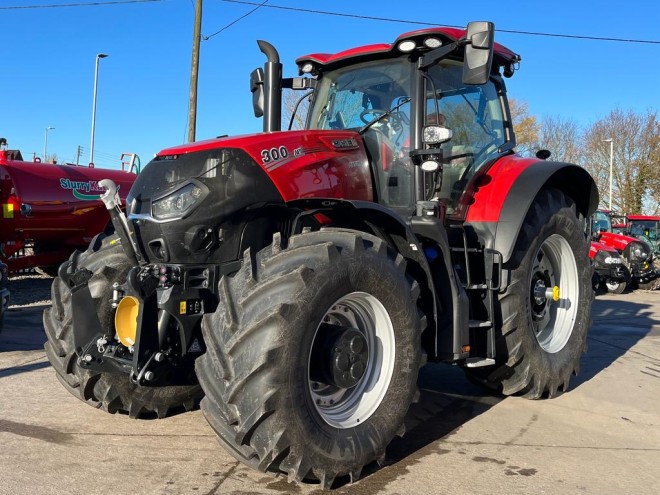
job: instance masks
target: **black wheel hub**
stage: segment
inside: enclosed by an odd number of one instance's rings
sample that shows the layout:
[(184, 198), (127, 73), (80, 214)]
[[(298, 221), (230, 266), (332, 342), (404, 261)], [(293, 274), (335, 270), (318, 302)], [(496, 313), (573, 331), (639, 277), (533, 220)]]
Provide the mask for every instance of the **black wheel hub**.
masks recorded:
[(323, 323), (319, 328), (313, 344), (310, 375), (312, 380), (345, 389), (353, 387), (361, 380), (367, 368), (369, 351), (367, 340), (361, 332), (353, 328)]
[(547, 272), (539, 272), (535, 273), (532, 279), (531, 288), (532, 316), (535, 321), (542, 320), (547, 309), (547, 299), (545, 296), (545, 290), (552, 286), (549, 274)]

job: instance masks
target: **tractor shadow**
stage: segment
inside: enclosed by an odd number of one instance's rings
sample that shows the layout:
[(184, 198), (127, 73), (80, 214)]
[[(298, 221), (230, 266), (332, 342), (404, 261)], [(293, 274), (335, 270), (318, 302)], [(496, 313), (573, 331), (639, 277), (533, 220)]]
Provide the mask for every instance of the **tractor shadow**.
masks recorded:
[(617, 296), (605, 294), (595, 299), (592, 308), (592, 316), (593, 324), (587, 337), (588, 351), (582, 358), (581, 363), (580, 373), (571, 379), (571, 388), (576, 388), (589, 381), (620, 358), (646, 336), (659, 331), (653, 327), (660, 327), (660, 312), (648, 303), (634, 301), (635, 292)]
[(387, 463), (395, 463), (403, 459), (424, 455), (423, 450), (428, 445), (449, 436), (466, 423), (487, 411), (505, 398), (471, 382), (460, 367), (443, 364), (427, 364), (420, 372), (418, 383), (420, 394), (419, 401), (411, 406), (405, 420), (406, 431), (403, 437), (396, 437), (387, 450)]
[[(443, 364), (427, 364), (420, 372), (418, 384), (421, 393), (419, 401), (411, 406), (405, 421), (406, 431), (402, 437), (396, 437), (388, 447), (385, 462), (381, 468), (374, 464), (366, 467), (359, 485), (367, 487), (370, 494), (406, 473), (409, 467), (431, 453), (442, 454), (450, 452), (437, 445), (438, 440), (449, 438), (473, 419), (483, 414), (506, 398), (495, 394), (471, 382), (460, 367)], [(634, 293), (615, 296), (606, 295), (594, 301), (592, 309), (593, 324), (588, 336), (588, 352), (582, 356), (580, 374), (572, 377), (568, 393), (595, 377), (626, 353), (651, 332), (658, 332), (660, 327), (660, 313), (650, 305), (634, 300)], [(352, 487), (338, 480), (334, 487), (339, 489), (336, 493), (342, 493)]]

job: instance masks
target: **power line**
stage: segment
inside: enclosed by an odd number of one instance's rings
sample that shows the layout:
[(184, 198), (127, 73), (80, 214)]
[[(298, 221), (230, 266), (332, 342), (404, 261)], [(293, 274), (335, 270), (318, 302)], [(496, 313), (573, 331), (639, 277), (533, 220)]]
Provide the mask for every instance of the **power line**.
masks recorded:
[(72, 3), (62, 4), (40, 5), (7, 6), (3, 7), (0, 7), (0, 10), (36, 9), (47, 8), (81, 7), (95, 6), (116, 5), (160, 2), (163, 0), (113, 0), (111, 1), (101, 1), (86, 3)]
[(206, 41), (220, 33), (253, 13), (261, 7), (265, 5), (269, 0), (266, 0), (260, 4), (251, 4), (257, 6), (250, 11), (236, 19), (222, 28), (216, 32), (208, 36), (203, 36), (202, 39)]
[[(264, 6), (267, 8), (294, 11), (307, 13), (369, 20), (407, 24), (429, 26), (436, 26), (439, 24), (422, 21), (406, 20), (344, 13), (301, 8), (280, 6), (271, 4), (267, 5), (257, 3), (243, 0), (220, 0), (227, 3)], [(587, 40), (653, 44), (660, 44), (660, 40), (629, 39), (625, 38), (606, 37), (578, 35), (553, 33), (500, 29), (495, 30), (504, 33), (562, 38)], [(464, 26), (441, 24), (447, 27), (464, 28)]]

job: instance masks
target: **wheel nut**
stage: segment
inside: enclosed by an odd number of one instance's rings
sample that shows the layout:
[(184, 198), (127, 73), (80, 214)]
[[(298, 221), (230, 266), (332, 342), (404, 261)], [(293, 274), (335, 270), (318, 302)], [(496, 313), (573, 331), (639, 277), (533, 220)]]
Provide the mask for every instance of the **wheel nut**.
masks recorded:
[(349, 370), (350, 366), (350, 362), (349, 357), (345, 354), (338, 354), (335, 359), (335, 364), (338, 370), (345, 371)]
[(93, 360), (93, 356), (90, 354), (86, 354), (83, 358), (84, 362), (89, 363), (91, 363)]
[(352, 365), (350, 369), (350, 373), (353, 379), (358, 380), (362, 377), (365, 371), (365, 367), (363, 363), (359, 361)]
[(350, 344), (350, 348), (353, 353), (358, 354), (361, 352), (364, 347), (364, 338), (361, 336), (354, 336), (351, 340)]

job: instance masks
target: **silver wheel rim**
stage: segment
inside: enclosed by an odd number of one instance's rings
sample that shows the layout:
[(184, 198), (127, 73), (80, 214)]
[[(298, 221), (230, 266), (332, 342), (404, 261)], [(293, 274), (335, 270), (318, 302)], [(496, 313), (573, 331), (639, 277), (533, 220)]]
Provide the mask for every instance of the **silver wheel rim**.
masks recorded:
[[(395, 339), (393, 325), (388, 313), (380, 301), (372, 295), (362, 292), (353, 292), (341, 298), (333, 304), (324, 316), (322, 322), (356, 329), (365, 337), (368, 348), (368, 360), (365, 372), (356, 385), (350, 388), (343, 388), (312, 380), (308, 373), (309, 390), (317, 411), (326, 423), (336, 428), (345, 429), (357, 426), (369, 418), (380, 405), (388, 389), (392, 377), (395, 359)], [(315, 333), (315, 340), (318, 333), (318, 327)]]
[(617, 290), (620, 287), (621, 283), (611, 282), (613, 281), (607, 281), (605, 284), (609, 291), (613, 292)]
[(548, 353), (555, 353), (561, 351), (570, 339), (577, 316), (579, 297), (580, 293), (578, 272), (575, 257), (568, 241), (563, 237), (557, 234), (553, 234), (545, 240), (537, 252), (532, 264), (530, 288), (531, 296), (531, 316), (532, 324), (536, 338), (540, 346)]

